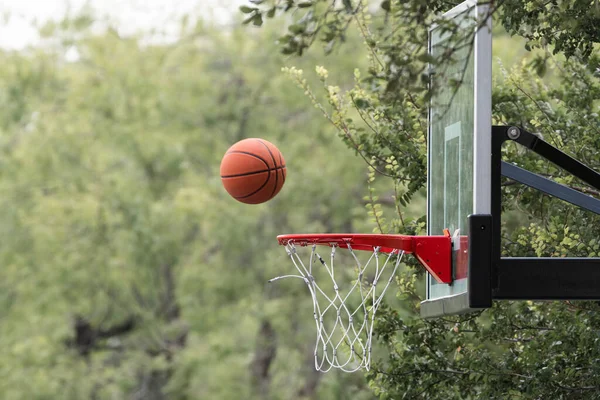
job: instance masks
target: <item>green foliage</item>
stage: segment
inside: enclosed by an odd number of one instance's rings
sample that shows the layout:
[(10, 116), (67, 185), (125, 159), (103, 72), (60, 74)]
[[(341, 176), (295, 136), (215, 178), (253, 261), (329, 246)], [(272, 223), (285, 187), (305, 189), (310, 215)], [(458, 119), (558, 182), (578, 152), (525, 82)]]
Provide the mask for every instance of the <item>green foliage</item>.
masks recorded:
[[(596, 0), (502, 0), (491, 3), (490, 14), (494, 15), (511, 35), (517, 35), (526, 39), (526, 49), (552, 47), (553, 54), (562, 53), (568, 57), (577, 56), (586, 59), (592, 54), (595, 45), (600, 43), (600, 34), (597, 28), (600, 21), (600, 3)], [(253, 13), (249, 19), (265, 14), (272, 19), (278, 12), (294, 14), (294, 20), (288, 27), (288, 33), (281, 38), (283, 54), (301, 54), (317, 40), (323, 42), (326, 52), (330, 52), (335, 45), (345, 41), (349, 26), (358, 20), (357, 16), (372, 3), (362, 0), (344, 0), (341, 6), (335, 0), (288, 0), (284, 1), (272, 0), (249, 0), (254, 7), (242, 6), (242, 12)], [(412, 29), (401, 29), (404, 40), (413, 47), (422, 47), (424, 42), (422, 38), (427, 28), (433, 21), (440, 22), (437, 18), (441, 13), (462, 2), (462, 0), (436, 0), (426, 1), (385, 0), (377, 2), (382, 12), (376, 14), (380, 20), (376, 27), (391, 26), (390, 36), (399, 31), (393, 27), (404, 26)]]
[(596, 1), (582, 0), (563, 1), (557, 0), (547, 1), (537, 0), (507, 0), (499, 3), (501, 7), (500, 20), (508, 32), (524, 37), (527, 41), (526, 48), (545, 48), (550, 45), (554, 54), (563, 53), (568, 57), (576, 55), (586, 59), (591, 55), (594, 49), (594, 45), (600, 43), (600, 32), (597, 27), (600, 22), (600, 2)]
[[(276, 33), (267, 31), (267, 37), (250, 36), (240, 27), (224, 33), (207, 26), (182, 27), (183, 37), (172, 44), (148, 44), (143, 37), (120, 37), (112, 27), (102, 34), (92, 33), (88, 25), (65, 23), (45, 29), (51, 45), (19, 52), (0, 51), (0, 186), (1, 197), (0, 286), (0, 397), (5, 399), (164, 398), (190, 399), (315, 398), (373, 398), (361, 376), (336, 375), (318, 376), (311, 370), (314, 333), (311, 302), (302, 284), (266, 285), (267, 280), (293, 269), (274, 236), (286, 232), (352, 230), (366, 219), (361, 213), (361, 164), (336, 138), (334, 128), (302, 103), (303, 95), (288, 89), (286, 78), (279, 73), (284, 61), (275, 48)], [(287, 160), (288, 179), (280, 195), (266, 205), (250, 206), (235, 202), (222, 188), (219, 175), (219, 160), (229, 146), (245, 137), (262, 137), (278, 145)], [(261, 367), (262, 356), (271, 343), (262, 326), (272, 327), (276, 356)], [(80, 54), (80, 60), (68, 63), (63, 54), (72, 47)], [(352, 56), (338, 58), (339, 69), (354, 62)]]
[[(382, 306), (377, 325), (380, 359), (367, 375), (372, 392), (366, 390), (362, 375), (317, 374), (312, 370), (313, 312), (304, 286), (289, 282), (268, 286), (265, 281), (290, 269), (284, 252), (275, 245), (274, 235), (286, 232), (376, 231), (415, 234), (424, 232), (423, 201), (426, 142), (427, 65), (447, 62), (426, 57), (427, 28), (450, 4), (446, 1), (382, 1), (377, 11), (360, 1), (300, 0), (254, 0), (241, 8), (245, 23), (264, 27), (258, 36), (241, 27), (222, 33), (201, 23), (181, 26), (182, 37), (171, 44), (150, 44), (141, 37), (120, 38), (115, 27), (94, 35), (93, 18), (86, 15), (41, 28), (49, 46), (19, 53), (0, 51), (0, 191), (2, 195), (0, 257), (0, 398), (182, 398), (329, 398), (593, 398), (598, 391), (598, 304), (506, 302), (480, 314), (424, 322), (417, 314), (423, 291), (423, 270), (410, 261), (397, 277), (398, 307)], [(597, 2), (504, 1), (494, 14), (510, 31), (544, 52), (497, 75), (493, 97), (495, 121), (523, 125), (596, 169), (600, 169), (598, 115), (600, 111)], [(504, 254), (532, 256), (594, 256), (600, 252), (598, 217), (505, 181), (502, 204), (510, 221), (503, 228)], [(277, 144), (287, 159), (289, 175), (283, 191), (269, 204), (250, 207), (235, 202), (222, 190), (218, 173), (219, 158), (231, 144), (246, 137), (263, 137)], [(506, 159), (596, 197), (600, 194), (526, 151), (509, 145), (504, 149)], [(329, 55), (327, 63), (307, 50), (318, 40)], [(292, 17), (283, 38), (275, 18), (287, 13)], [(67, 49), (76, 49), (81, 59), (69, 63), (64, 56)], [(304, 56), (292, 65), (277, 52)], [(302, 91), (288, 90), (290, 77)], [(516, 46), (504, 38), (505, 48)]]
[[(579, 399), (596, 398), (600, 384), (596, 366), (600, 308), (595, 302), (497, 302), (493, 308), (473, 315), (424, 320), (419, 317), (419, 305), (423, 298), (422, 269), (411, 264), (398, 275), (397, 288), (402, 305), (399, 309), (385, 308), (380, 311), (377, 329), (378, 340), (384, 343), (387, 352), (367, 375), (374, 393), (382, 399), (424, 398), (431, 399), (464, 398)], [(425, 184), (426, 124), (426, 104), (431, 93), (427, 88), (426, 62), (436, 66), (452, 62), (452, 52), (437, 60), (425, 57), (426, 31), (440, 10), (451, 7), (447, 2), (383, 1), (378, 12), (357, 1), (345, 2), (343, 7), (325, 0), (301, 9), (293, 0), (280, 6), (283, 12), (294, 11), (296, 18), (281, 43), (281, 52), (302, 55), (317, 38), (323, 41), (328, 52), (354, 31), (362, 36), (369, 65), (356, 71), (354, 86), (335, 85), (337, 77), (319, 65), (315, 68), (323, 89), (307, 84), (307, 75), (292, 67), (285, 71), (338, 131), (341, 139), (369, 165), (365, 202), (374, 232), (422, 233), (424, 212), (404, 218), (405, 207), (419, 200)], [(494, 80), (493, 103), (493, 123), (523, 126), (596, 170), (600, 169), (599, 152), (600, 76), (598, 72), (598, 26), (597, 2), (504, 1), (491, 11), (510, 33), (521, 36), (520, 42), (498, 32), (495, 39), (506, 52), (524, 42), (527, 48), (539, 47), (544, 50), (523, 60), (507, 59), (516, 65), (506, 68), (499, 62)], [(512, 256), (593, 257), (599, 255), (600, 217), (506, 180), (503, 184), (503, 255)], [(503, 159), (599, 198), (599, 192), (515, 144), (506, 144)], [(397, 192), (393, 202), (385, 204), (379, 192)], [(311, 29), (295, 28), (297, 19)], [(356, 50), (341, 46), (339, 52)]]

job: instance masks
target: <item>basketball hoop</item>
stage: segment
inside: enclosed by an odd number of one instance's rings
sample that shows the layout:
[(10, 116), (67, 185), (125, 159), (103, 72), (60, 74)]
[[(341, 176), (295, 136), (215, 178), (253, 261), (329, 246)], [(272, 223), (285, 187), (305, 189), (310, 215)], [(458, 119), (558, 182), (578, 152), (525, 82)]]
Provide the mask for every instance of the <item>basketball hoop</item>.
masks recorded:
[[(284, 246), (298, 274), (279, 276), (268, 281), (272, 282), (285, 278), (301, 278), (309, 289), (313, 305), (313, 314), (317, 331), (314, 355), (316, 370), (326, 372), (335, 367), (349, 373), (362, 369), (370, 370), (373, 328), (377, 310), (381, 304), (384, 294), (394, 278), (405, 253), (413, 254), (439, 282), (452, 283), (451, 268), (451, 236), (447, 233), (443, 236), (417, 236), (361, 234), (303, 234), (278, 236), (279, 244)], [(340, 248), (346, 253), (351, 267), (341, 269), (335, 266), (335, 260), (339, 259)], [(318, 246), (329, 246), (330, 250), (326, 261), (318, 250)], [(301, 253), (302, 248), (310, 249), (308, 259), (302, 260)], [(363, 261), (354, 251), (370, 252)], [(324, 283), (318, 284), (315, 278), (320, 275), (328, 277)], [(348, 278), (348, 271), (355, 271)]]

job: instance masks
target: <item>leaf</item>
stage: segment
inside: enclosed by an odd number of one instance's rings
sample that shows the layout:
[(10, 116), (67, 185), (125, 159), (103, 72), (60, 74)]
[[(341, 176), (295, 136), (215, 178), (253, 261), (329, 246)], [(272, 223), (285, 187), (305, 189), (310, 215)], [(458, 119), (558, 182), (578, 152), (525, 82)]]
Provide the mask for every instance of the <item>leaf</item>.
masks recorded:
[(359, 98), (357, 99), (355, 99), (354, 102), (357, 108), (360, 109), (365, 109), (369, 107), (369, 102), (363, 99)]
[(254, 17), (253, 25), (258, 26), (262, 26), (263, 22), (262, 14), (256, 14)]
[(381, 8), (387, 12), (390, 12), (390, 0), (385, 0), (380, 4)]
[(423, 53), (417, 57), (418, 60), (424, 62), (429, 63), (431, 64), (436, 62), (437, 61), (435, 57), (432, 55), (428, 53)]
[(258, 10), (256, 7), (250, 7), (243, 5), (239, 7), (239, 8), (242, 13), (247, 14), (254, 12)]
[(295, 34), (300, 34), (304, 32), (305, 30), (305, 26), (298, 24), (293, 24), (288, 27), (289, 28), (287, 29)]
[(297, 4), (297, 7), (300, 8), (307, 8), (313, 6), (313, 3), (311, 2), (305, 2)]

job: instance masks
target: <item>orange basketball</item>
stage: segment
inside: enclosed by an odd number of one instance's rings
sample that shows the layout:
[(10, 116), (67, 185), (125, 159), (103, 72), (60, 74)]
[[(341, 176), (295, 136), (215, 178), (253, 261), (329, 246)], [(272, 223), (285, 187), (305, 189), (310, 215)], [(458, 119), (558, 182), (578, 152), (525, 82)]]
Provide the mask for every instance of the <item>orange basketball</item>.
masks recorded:
[(229, 148), (222, 160), (220, 167), (220, 173), (223, 185), (229, 194), (238, 201), (249, 204), (258, 204), (268, 201), (278, 194), (284, 184), (286, 176), (286, 168), (285, 161), (280, 151), (271, 143), (263, 139), (249, 138), (238, 142)]

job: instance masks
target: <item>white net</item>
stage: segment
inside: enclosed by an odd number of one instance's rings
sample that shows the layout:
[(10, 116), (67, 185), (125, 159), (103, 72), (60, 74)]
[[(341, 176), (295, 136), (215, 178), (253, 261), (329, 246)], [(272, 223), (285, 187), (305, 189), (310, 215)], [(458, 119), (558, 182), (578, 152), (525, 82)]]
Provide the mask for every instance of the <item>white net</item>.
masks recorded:
[[(374, 247), (366, 260), (361, 261), (349, 244), (346, 250), (332, 243), (330, 253), (327, 261), (319, 254), (317, 245), (312, 245), (308, 262), (303, 261), (295, 244), (290, 241), (285, 246), (287, 253), (290, 257), (299, 275), (286, 275), (273, 278), (269, 282), (285, 278), (301, 278), (309, 289), (312, 298), (317, 334), (314, 354), (316, 370), (324, 372), (337, 368), (347, 372), (353, 372), (363, 368), (369, 371), (371, 362), (373, 327), (377, 310), (387, 289), (392, 281), (401, 262), (404, 251), (394, 250), (387, 254), (381, 253), (379, 247)], [(346, 256), (354, 268), (343, 265), (343, 269), (336, 271), (335, 260), (340, 256), (341, 250), (351, 256)], [(318, 285), (316, 277), (326, 280)], [(321, 246), (320, 249), (328, 249)]]

